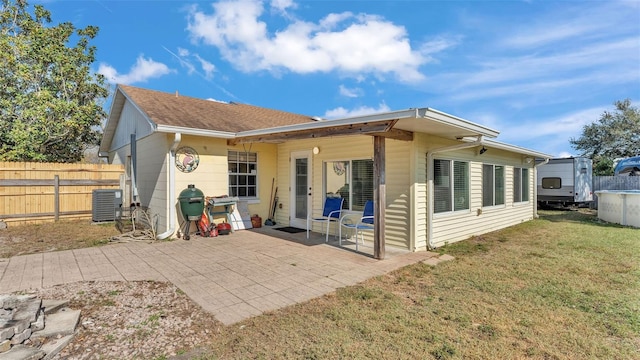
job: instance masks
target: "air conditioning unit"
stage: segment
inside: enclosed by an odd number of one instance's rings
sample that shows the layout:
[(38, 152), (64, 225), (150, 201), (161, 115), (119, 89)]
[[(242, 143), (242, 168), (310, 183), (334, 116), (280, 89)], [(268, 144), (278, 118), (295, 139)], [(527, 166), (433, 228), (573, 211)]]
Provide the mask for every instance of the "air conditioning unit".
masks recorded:
[(92, 195), (92, 219), (94, 222), (113, 221), (119, 218), (122, 214), (122, 202), (123, 194), (121, 189), (94, 189)]

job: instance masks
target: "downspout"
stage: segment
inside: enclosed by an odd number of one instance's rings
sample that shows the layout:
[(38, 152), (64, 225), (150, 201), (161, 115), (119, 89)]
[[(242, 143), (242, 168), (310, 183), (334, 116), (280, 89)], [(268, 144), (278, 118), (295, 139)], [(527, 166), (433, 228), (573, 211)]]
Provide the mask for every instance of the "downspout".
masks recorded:
[(533, 195), (533, 201), (535, 201), (533, 209), (533, 218), (535, 219), (539, 218), (539, 216), (537, 212), (537, 167), (547, 164), (550, 160), (550, 158), (545, 158), (544, 161), (538, 164), (535, 164), (535, 159), (534, 161), (534, 165), (533, 167), (534, 171), (533, 176), (534, 180)]
[(134, 204), (139, 203), (138, 194), (139, 196), (137, 185), (137, 137), (135, 133), (130, 134), (130, 139), (131, 167), (130, 171), (131, 175), (131, 182), (132, 200)]
[(427, 152), (427, 230), (427, 250), (431, 250), (435, 248), (433, 241), (433, 223), (434, 205), (433, 201), (434, 187), (434, 175), (433, 164), (432, 164), (434, 155), (438, 153), (476, 147), (484, 144), (482, 135), (478, 135), (476, 141), (467, 143), (453, 145), (435, 149)]
[(167, 206), (169, 210), (169, 223), (168, 230), (165, 232), (156, 236), (157, 240), (164, 240), (172, 236), (176, 230), (176, 219), (177, 217), (175, 203), (174, 203), (176, 196), (175, 191), (175, 163), (176, 151), (181, 141), (181, 133), (175, 133), (174, 141), (170, 149), (168, 167), (169, 172), (168, 191)]

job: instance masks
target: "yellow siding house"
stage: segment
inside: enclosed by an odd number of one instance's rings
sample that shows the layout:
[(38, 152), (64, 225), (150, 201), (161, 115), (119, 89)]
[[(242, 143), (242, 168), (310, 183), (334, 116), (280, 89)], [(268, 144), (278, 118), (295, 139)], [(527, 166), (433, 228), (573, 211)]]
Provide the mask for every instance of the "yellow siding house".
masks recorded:
[[(369, 235), (376, 246), (390, 246), (415, 251), (424, 251), (536, 218), (535, 183), (536, 166), (549, 160), (550, 155), (496, 141), (497, 131), (430, 108), (411, 109), (343, 119), (327, 120), (242, 104), (211, 101), (128, 86), (118, 85), (114, 96), (100, 149), (109, 162), (126, 165), (127, 179), (126, 200), (148, 208), (158, 216), (158, 238), (175, 237), (183, 220), (179, 207), (178, 194), (192, 183), (207, 196), (231, 195), (247, 202), (250, 214), (259, 214), (264, 221), (271, 213), (271, 200), (277, 187), (279, 200), (274, 219), (277, 224), (306, 228), (308, 215), (322, 206), (327, 197), (342, 197), (344, 213), (360, 213), (368, 200), (375, 200), (375, 231)], [(320, 224), (313, 226), (313, 231), (321, 232)]]

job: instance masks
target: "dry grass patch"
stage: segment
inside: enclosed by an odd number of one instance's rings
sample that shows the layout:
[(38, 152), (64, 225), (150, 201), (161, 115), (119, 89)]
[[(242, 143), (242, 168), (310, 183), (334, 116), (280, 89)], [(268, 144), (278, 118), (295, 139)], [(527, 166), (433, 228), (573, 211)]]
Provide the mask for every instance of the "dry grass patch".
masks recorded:
[(36, 253), (83, 248), (107, 244), (111, 236), (120, 234), (112, 223), (95, 224), (88, 220), (66, 220), (62, 221), (42, 224), (22, 225), (11, 225), (7, 228), (0, 230), (0, 258)]

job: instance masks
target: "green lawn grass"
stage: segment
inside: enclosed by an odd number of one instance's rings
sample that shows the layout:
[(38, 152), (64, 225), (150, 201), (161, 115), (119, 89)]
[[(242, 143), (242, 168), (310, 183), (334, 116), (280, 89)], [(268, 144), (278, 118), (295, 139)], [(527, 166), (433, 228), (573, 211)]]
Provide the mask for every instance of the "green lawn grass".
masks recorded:
[(266, 314), (223, 329), (215, 337), (206, 355), (198, 355), (203, 359), (227, 358), (360, 359), (640, 359), (640, 230), (601, 223), (592, 215), (576, 212), (546, 211), (536, 220), (438, 249), (457, 258), (453, 261), (442, 263), (434, 267), (419, 263), (309, 302)]

